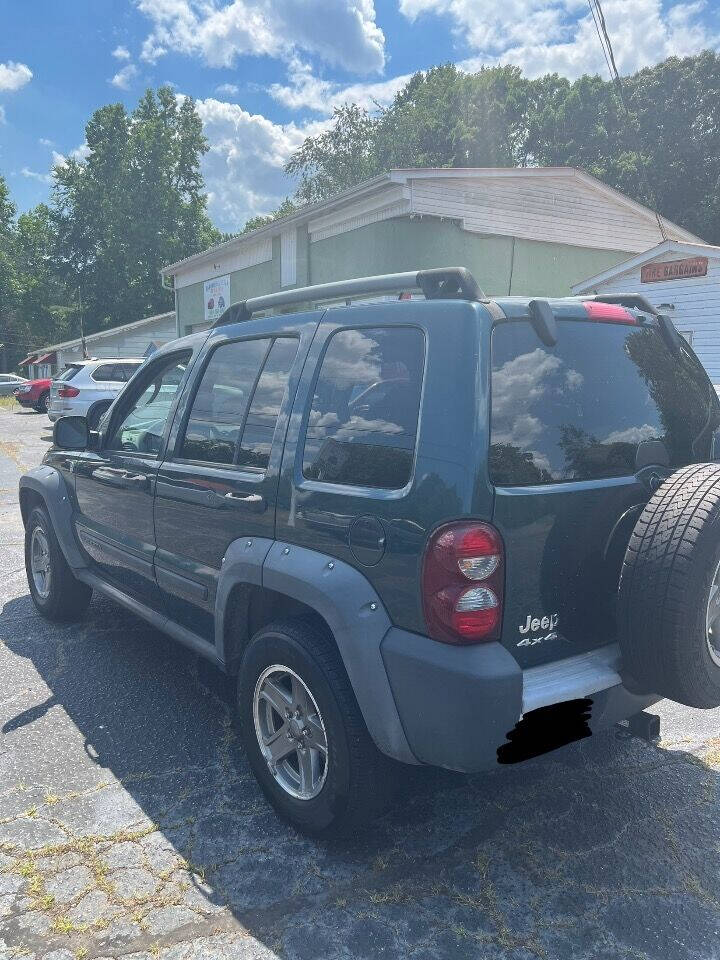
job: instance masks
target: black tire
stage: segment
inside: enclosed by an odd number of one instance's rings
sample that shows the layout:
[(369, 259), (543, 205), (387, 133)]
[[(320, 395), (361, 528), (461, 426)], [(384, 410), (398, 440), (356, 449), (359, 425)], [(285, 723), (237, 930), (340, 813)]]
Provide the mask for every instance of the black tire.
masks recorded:
[[(318, 838), (346, 836), (379, 815), (386, 807), (390, 797), (387, 772), (390, 762), (378, 751), (367, 730), (336, 646), (326, 630), (313, 623), (293, 620), (274, 623), (263, 628), (252, 638), (244, 652), (238, 678), (238, 705), (243, 743), (252, 769), (266, 797), (279, 815), (303, 833)], [(265, 669), (277, 663), (288, 667), (300, 677), (317, 705), (327, 738), (327, 768), (324, 783), (317, 796), (310, 799), (299, 799), (293, 796), (274, 778), (263, 755), (255, 728), (253, 704), (257, 682)]]
[[(25, 530), (25, 566), (31, 596), (36, 607), (43, 617), (52, 621), (68, 621), (80, 618), (86, 610), (92, 595), (91, 588), (74, 577), (58, 543), (47, 511), (42, 507), (37, 506), (31, 511)], [(47, 595), (43, 595), (36, 583), (32, 568), (33, 535), (37, 527), (41, 531), (48, 549), (50, 574)]]
[(86, 419), (89, 430), (97, 431), (99, 423), (102, 417), (109, 408), (111, 401), (106, 402), (100, 402), (91, 408), (88, 412)]
[[(627, 685), (638, 691), (655, 693), (691, 707), (712, 708), (720, 706), (720, 640), (708, 634), (706, 618), (713, 581), (720, 565), (720, 464), (695, 464), (677, 471), (657, 490), (644, 509), (632, 533), (622, 568), (619, 590), (619, 611), (620, 642)], [(711, 652), (718, 643), (715, 660)]]
[(49, 405), (49, 392), (45, 392), (39, 397), (37, 405), (35, 406), (35, 410), (39, 413), (47, 413)]

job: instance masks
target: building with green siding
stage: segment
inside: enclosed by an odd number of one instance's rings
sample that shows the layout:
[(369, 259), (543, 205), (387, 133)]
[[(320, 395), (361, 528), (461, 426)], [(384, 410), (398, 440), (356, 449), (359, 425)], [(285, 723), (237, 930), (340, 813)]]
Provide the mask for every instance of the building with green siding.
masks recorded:
[(162, 282), (175, 290), (178, 336), (206, 327), (232, 302), (288, 288), (376, 274), (445, 266), (467, 266), (488, 295), (570, 295), (572, 286), (656, 245), (662, 238), (695, 242), (698, 238), (667, 220), (660, 225), (654, 212), (580, 171), (570, 168), (464, 169), (396, 169), (321, 203), (308, 206), (293, 214), (162, 269)]

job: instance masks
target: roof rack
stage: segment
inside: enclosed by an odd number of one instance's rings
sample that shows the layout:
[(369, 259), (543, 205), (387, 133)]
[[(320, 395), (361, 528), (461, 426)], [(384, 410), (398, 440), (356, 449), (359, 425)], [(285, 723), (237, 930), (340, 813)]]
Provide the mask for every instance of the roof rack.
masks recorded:
[(453, 267), (406, 272), (345, 280), (293, 289), (251, 298), (232, 305), (214, 322), (213, 328), (233, 323), (248, 320), (258, 311), (301, 303), (338, 298), (349, 298), (366, 294), (389, 292), (402, 292), (418, 288), (429, 299), (462, 299), (470, 301), (485, 300), (485, 295), (469, 271), (462, 267)]

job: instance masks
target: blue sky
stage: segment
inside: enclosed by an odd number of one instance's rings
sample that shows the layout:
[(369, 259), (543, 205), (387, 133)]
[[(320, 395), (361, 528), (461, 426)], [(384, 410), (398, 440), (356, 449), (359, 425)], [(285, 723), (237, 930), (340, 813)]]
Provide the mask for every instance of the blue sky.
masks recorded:
[[(554, 70), (568, 76), (607, 71), (585, 0), (223, 0), (0, 0), (0, 170), (20, 211), (50, 197), (53, 165), (70, 154), (83, 155), (84, 125), (95, 108), (120, 99), (131, 110), (145, 87), (168, 82), (196, 99), (212, 149), (203, 162), (213, 221), (224, 230), (237, 230), (251, 214), (272, 210), (294, 187), (282, 172), (283, 163), (307, 134), (321, 131), (334, 105), (349, 100), (386, 103), (411, 72), (450, 60), (469, 70), (485, 63), (517, 63), (531, 76)], [(604, 0), (603, 6), (621, 71), (629, 72), (673, 54), (685, 55), (720, 46), (720, 5), (717, 0), (678, 2), (655, 0)]]

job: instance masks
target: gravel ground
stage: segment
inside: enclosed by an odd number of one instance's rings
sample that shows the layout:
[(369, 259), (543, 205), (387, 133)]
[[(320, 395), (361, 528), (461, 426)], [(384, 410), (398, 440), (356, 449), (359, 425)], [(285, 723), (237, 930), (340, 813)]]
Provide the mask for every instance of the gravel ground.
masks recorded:
[(258, 791), (236, 739), (228, 682), (187, 652), (109, 602), (95, 598), (83, 623), (62, 627), (47, 624), (33, 611), (23, 568), (23, 534), (17, 502), (17, 476), (39, 461), (50, 440), (46, 417), (0, 408), (0, 542), (3, 564), (0, 596), (0, 959), (168, 958), (413, 958), (419, 960), (570, 958), (581, 960), (720, 958), (720, 711), (700, 712), (662, 703), (663, 741), (659, 748), (609, 734), (584, 741), (535, 761), (476, 778), (412, 770), (402, 800), (366, 835), (342, 844), (321, 844), (302, 839), (275, 818)]

